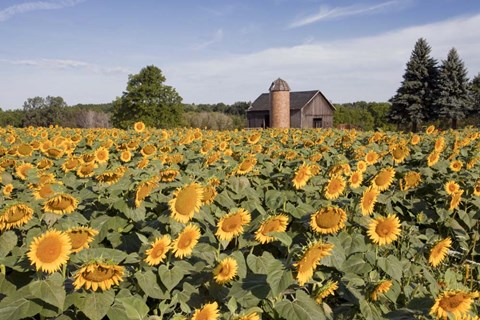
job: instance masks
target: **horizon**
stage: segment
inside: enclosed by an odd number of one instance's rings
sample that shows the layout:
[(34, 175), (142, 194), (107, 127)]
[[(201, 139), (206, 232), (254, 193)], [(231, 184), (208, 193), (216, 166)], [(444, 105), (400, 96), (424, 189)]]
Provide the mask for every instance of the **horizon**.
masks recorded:
[(441, 64), (452, 47), (456, 48), (468, 71), (470, 80), (480, 72), (480, 4), (469, 1), (434, 0), (342, 1), (341, 5), (331, 0), (305, 0), (231, 1), (227, 3), (217, 0), (199, 3), (189, 0), (174, 3), (79, 0), (20, 1), (6, 0), (0, 6), (0, 31), (4, 44), (0, 50), (0, 108), (4, 110), (21, 109), (25, 101), (36, 96), (62, 96), (68, 105), (110, 103), (125, 90), (129, 74), (135, 74), (148, 65), (158, 66), (166, 78), (165, 84), (175, 88), (186, 104), (204, 104), (252, 102), (261, 94), (267, 92), (271, 82), (280, 77), (288, 83), (293, 91), (320, 90), (332, 103), (387, 102), (400, 86), (407, 62), (418, 38), (425, 38), (431, 47), (431, 56)]

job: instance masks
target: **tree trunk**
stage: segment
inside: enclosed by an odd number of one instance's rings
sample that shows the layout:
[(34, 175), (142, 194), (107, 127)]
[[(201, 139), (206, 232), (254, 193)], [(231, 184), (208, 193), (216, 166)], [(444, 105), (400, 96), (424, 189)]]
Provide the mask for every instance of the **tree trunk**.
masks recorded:
[(455, 130), (456, 130), (458, 125), (457, 122), (458, 122), (456, 117), (454, 117), (453, 119), (452, 117), (452, 121), (451, 128)]
[(412, 123), (412, 132), (415, 133), (418, 131), (417, 125), (417, 121), (415, 120), (413, 120)]

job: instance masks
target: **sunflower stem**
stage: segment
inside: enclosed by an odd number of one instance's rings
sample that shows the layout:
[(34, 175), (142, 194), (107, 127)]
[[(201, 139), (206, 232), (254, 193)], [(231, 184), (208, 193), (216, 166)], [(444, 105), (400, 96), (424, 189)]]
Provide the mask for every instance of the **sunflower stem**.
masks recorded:
[(62, 276), (64, 280), (66, 279), (67, 263), (64, 263), (62, 267)]
[(0, 267), (0, 274), (5, 274), (6, 276), (6, 269), (5, 265), (1, 264)]

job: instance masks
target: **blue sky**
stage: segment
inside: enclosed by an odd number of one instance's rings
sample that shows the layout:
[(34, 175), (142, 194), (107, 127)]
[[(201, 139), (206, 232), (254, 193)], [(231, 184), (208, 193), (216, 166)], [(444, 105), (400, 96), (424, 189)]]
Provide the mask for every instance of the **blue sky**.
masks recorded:
[(294, 91), (319, 89), (334, 103), (360, 101), (386, 101), (396, 92), (416, 40), (424, 36), (432, 48), (432, 56), (441, 62), (453, 46), (457, 49), (472, 77), (480, 72), (480, 1), (476, 0), (203, 0), (158, 1), (154, 0), (44, 0), (40, 1), (0, 0), (0, 109), (20, 108), (27, 98), (37, 96), (62, 96), (68, 104), (110, 102), (125, 90), (129, 74), (138, 73), (142, 67), (153, 64), (160, 68), (167, 79), (166, 84), (175, 87), (186, 103), (206, 103), (252, 101), (260, 94), (267, 91), (271, 82), (279, 77), (287, 81)]

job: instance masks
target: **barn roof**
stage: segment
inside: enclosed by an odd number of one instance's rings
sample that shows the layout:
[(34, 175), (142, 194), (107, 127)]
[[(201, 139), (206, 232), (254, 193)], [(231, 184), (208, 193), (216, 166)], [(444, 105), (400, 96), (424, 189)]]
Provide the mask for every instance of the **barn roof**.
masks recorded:
[[(314, 96), (318, 94), (322, 95), (331, 107), (331, 108), (335, 110), (334, 106), (331, 104), (319, 90), (314, 90), (310, 91), (302, 91), (290, 92), (290, 110), (299, 110), (303, 108)], [(269, 93), (263, 93), (253, 102), (251, 106), (247, 111), (270, 111), (270, 100)]]

